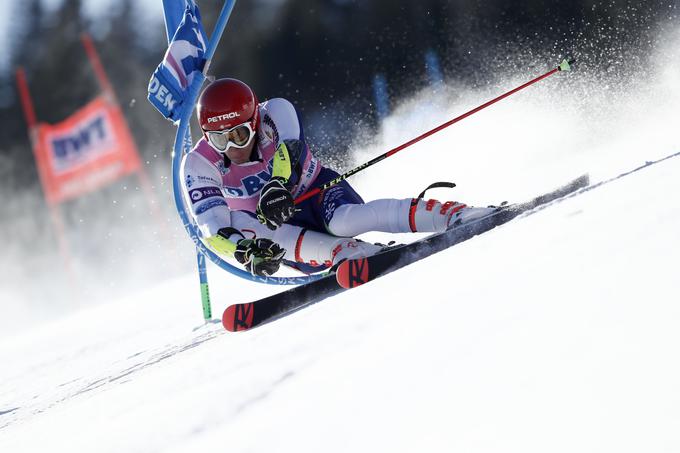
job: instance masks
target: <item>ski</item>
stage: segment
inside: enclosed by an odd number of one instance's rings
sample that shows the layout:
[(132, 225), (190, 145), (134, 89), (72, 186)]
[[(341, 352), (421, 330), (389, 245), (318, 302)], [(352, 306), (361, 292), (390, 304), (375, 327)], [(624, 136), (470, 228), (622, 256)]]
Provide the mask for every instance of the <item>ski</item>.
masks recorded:
[(461, 225), (441, 233), (432, 235), (422, 240), (391, 249), (369, 257), (347, 260), (340, 264), (336, 270), (336, 278), (340, 286), (346, 289), (354, 288), (400, 268), (485, 232), (505, 223), (526, 212), (560, 198), (588, 185), (590, 180), (587, 174), (582, 176), (555, 190), (537, 197), (527, 202), (499, 208), (499, 210), (486, 216)]
[(229, 331), (243, 331), (292, 313), (300, 309), (346, 290), (339, 286), (333, 272), (328, 275), (318, 280), (292, 288), (288, 290), (252, 302), (230, 305), (224, 312), (222, 319), (223, 326)]
[(330, 273), (321, 279), (251, 302), (230, 305), (224, 312), (222, 319), (223, 326), (230, 332), (244, 331), (275, 320), (351, 288), (355, 287), (405, 266), (420, 259), (438, 252), (509, 221), (523, 213), (565, 196), (587, 186), (590, 178), (584, 175), (559, 188), (524, 203), (509, 206), (475, 221), (455, 227), (443, 233), (436, 234), (410, 244), (394, 248), (367, 258), (344, 261), (337, 269), (336, 273)]

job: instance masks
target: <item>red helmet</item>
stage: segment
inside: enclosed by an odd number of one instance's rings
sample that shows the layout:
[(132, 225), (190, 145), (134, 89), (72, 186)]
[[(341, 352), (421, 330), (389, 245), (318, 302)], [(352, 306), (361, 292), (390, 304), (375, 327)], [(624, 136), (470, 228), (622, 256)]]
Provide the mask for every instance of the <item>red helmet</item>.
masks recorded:
[(232, 128), (240, 124), (250, 121), (254, 132), (259, 124), (258, 101), (256, 96), (249, 86), (238, 80), (229, 78), (217, 79), (208, 85), (200, 95), (197, 106), (198, 121), (203, 131), (218, 131)]

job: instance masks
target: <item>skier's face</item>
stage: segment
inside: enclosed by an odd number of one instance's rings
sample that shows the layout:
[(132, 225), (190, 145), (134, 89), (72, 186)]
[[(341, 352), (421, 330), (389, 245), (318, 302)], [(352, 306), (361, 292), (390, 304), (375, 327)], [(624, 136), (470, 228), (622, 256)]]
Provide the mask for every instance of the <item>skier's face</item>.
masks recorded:
[(252, 140), (247, 146), (243, 148), (229, 147), (226, 152), (227, 156), (232, 163), (239, 164), (243, 164), (248, 162), (254, 146), (256, 140)]
[(231, 128), (217, 131), (204, 131), (205, 138), (217, 151), (225, 153), (230, 160), (237, 164), (247, 163), (255, 142), (254, 138), (256, 134), (251, 119), (250, 121), (237, 125)]

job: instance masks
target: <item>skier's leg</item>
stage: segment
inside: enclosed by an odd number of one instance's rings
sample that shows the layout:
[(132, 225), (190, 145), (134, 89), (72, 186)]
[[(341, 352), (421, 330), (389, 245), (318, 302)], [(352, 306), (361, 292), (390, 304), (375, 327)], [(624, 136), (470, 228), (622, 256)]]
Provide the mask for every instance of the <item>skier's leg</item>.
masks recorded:
[[(302, 216), (295, 215), (294, 220), (299, 219), (299, 225), (317, 230), (324, 231), (336, 236), (352, 237), (371, 231), (396, 233), (407, 232), (443, 232), (455, 223), (468, 221), (492, 213), (497, 208), (481, 208), (469, 207), (463, 203), (453, 202), (440, 203), (436, 200), (412, 199), (380, 199), (366, 203), (347, 181), (343, 181), (297, 206), (303, 209)], [(314, 186), (319, 186), (337, 177), (337, 173), (328, 169), (323, 169)], [(310, 221), (311, 213), (315, 216)]]
[(361, 204), (344, 204), (333, 210), (333, 215), (327, 224), (328, 231), (335, 235), (354, 236), (371, 231), (376, 231), (396, 233), (405, 232), (439, 232), (444, 231), (456, 222), (466, 222), (493, 212), (496, 208), (479, 208), (469, 207), (462, 203), (452, 202), (441, 203), (436, 200), (410, 199), (380, 199)]
[(295, 249), (294, 257), (296, 262), (317, 265), (323, 264), (329, 267), (345, 259), (363, 257), (372, 255), (382, 250), (382, 246), (360, 241), (350, 237), (338, 237), (312, 230), (302, 230), (299, 236)]
[[(343, 259), (367, 256), (379, 252), (383, 247), (345, 237), (339, 237), (287, 223), (273, 231), (269, 229), (254, 218), (252, 214), (244, 211), (232, 211), (231, 216), (232, 226), (240, 231), (248, 238), (268, 238), (287, 251), (283, 260), (291, 262), (310, 265), (314, 267), (318, 266), (329, 267)], [(306, 265), (302, 270), (310, 270)], [(305, 217), (303, 212), (300, 217)]]
[[(362, 199), (347, 182), (344, 181), (314, 197), (308, 199), (296, 206), (298, 210), (289, 222), (277, 230), (273, 240), (287, 250), (285, 260), (317, 266), (329, 266), (335, 264), (344, 259), (361, 257), (371, 255), (380, 251), (383, 247), (357, 240), (352, 237), (339, 237), (328, 230), (326, 220), (332, 218), (335, 209), (345, 204), (363, 203)], [(337, 177), (337, 173), (328, 169), (323, 169), (315, 182), (317, 187)], [(294, 235), (283, 231), (290, 232), (295, 231)]]
[[(444, 231), (455, 222), (469, 220), (492, 212), (495, 208), (472, 208), (460, 203), (451, 202), (441, 203), (435, 200), (411, 199), (383, 199), (365, 203), (358, 194), (345, 180), (338, 184), (296, 206), (301, 210), (287, 223), (273, 232), (250, 217), (249, 222), (256, 222), (252, 232), (259, 237), (269, 238), (286, 250), (285, 260), (314, 265), (334, 264), (344, 259), (371, 255), (380, 251), (382, 247), (356, 240), (352, 237), (371, 231), (395, 232), (435, 232)], [(320, 185), (336, 177), (337, 173), (324, 168), (316, 182)]]

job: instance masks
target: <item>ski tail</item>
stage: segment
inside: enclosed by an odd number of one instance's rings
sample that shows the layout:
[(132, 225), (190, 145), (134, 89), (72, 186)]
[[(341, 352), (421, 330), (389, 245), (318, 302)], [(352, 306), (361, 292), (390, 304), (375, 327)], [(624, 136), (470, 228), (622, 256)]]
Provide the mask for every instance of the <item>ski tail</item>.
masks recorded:
[(222, 323), (225, 329), (232, 332), (245, 331), (287, 315), (345, 290), (337, 284), (335, 274), (331, 273), (323, 278), (251, 302), (236, 304), (227, 307), (222, 316)]
[(232, 332), (247, 330), (251, 328), (253, 324), (255, 308), (253, 303), (245, 303), (241, 304), (230, 305), (223, 313), (222, 322), (225, 329)]
[(361, 258), (357, 259), (352, 259), (340, 264), (336, 271), (336, 278), (338, 282), (343, 288), (350, 289), (361, 285), (371, 280), (369, 261), (367, 258)]

